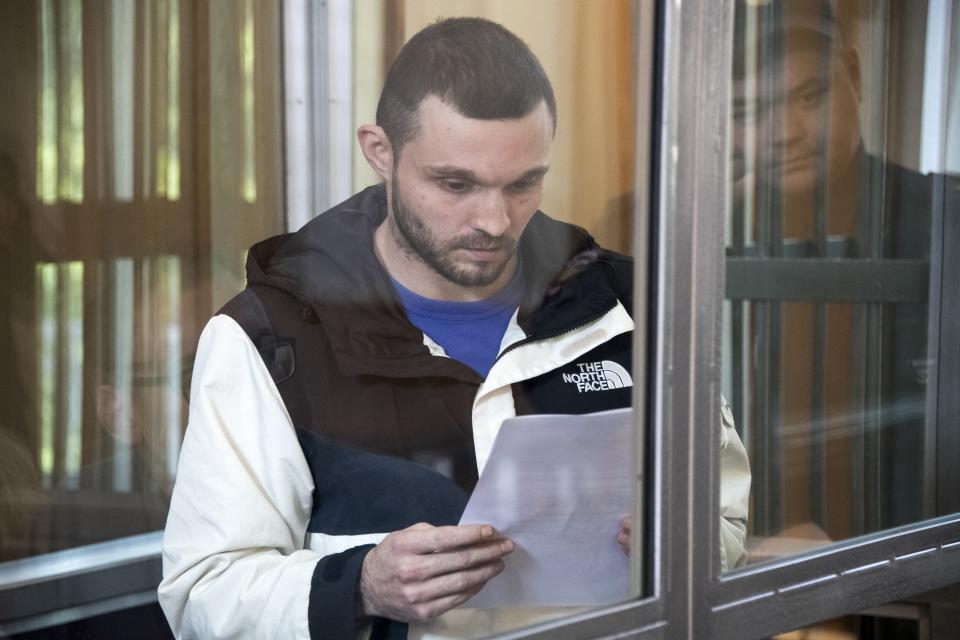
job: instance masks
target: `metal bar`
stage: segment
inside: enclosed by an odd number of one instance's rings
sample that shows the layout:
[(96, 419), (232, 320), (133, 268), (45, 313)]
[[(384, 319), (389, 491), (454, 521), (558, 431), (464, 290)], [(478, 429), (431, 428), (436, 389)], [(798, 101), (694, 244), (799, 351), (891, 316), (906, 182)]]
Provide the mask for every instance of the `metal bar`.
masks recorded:
[[(754, 473), (754, 513), (749, 525), (752, 533), (763, 535), (771, 532), (775, 525), (771, 513), (779, 501), (778, 485), (771, 476), (775, 473), (772, 442), (776, 428), (768, 385), (776, 376), (770, 365), (771, 350), (770, 324), (771, 304), (765, 301), (754, 305), (754, 324), (756, 328), (757, 370), (752, 380), (751, 396), (756, 427), (748, 445)], [(778, 207), (771, 186), (773, 179), (762, 179), (769, 171), (770, 167), (754, 162), (756, 172), (762, 178), (756, 181), (757, 189), (755, 200), (756, 249), (763, 256), (769, 255), (772, 233), (771, 229)], [(754, 90), (761, 95), (769, 95), (774, 89), (775, 75), (767, 64), (759, 65)], [(756, 131), (756, 148), (772, 146), (774, 128), (769, 118)], [(761, 37), (758, 41), (758, 60), (775, 59), (770, 39)], [(729, 265), (737, 260), (728, 258), (726, 269), (726, 299), (738, 299), (730, 295), (730, 285), (735, 281)], [(773, 16), (765, 12), (760, 19), (771, 20)], [(749, 48), (752, 43), (748, 42), (744, 48)], [(761, 24), (757, 29), (766, 29)], [(756, 151), (748, 148), (747, 153)]]
[[(873, 445), (867, 414), (869, 408), (866, 401), (868, 385), (867, 367), (868, 351), (868, 314), (864, 305), (858, 304), (855, 309), (854, 366), (854, 406), (857, 417), (857, 432), (851, 446), (852, 506), (852, 534), (859, 535), (872, 530), (867, 521), (867, 502), (870, 498), (867, 491), (868, 457)], [(861, 182), (859, 202), (861, 210), (858, 216), (858, 245), (867, 246), (865, 239), (869, 234), (870, 212), (883, 210), (883, 198), (884, 176), (882, 170), (872, 170), (869, 163)], [(892, 281), (888, 275), (877, 280), (887, 283)]]
[[(732, 300), (730, 304), (731, 358), (731, 395), (730, 400), (736, 427), (745, 443), (749, 446), (752, 438), (745, 437), (747, 422), (746, 392), (744, 386), (744, 373), (749, 367), (744, 365), (750, 361), (745, 350), (744, 339), (745, 324), (748, 311), (748, 303)], [(747, 203), (753, 201), (752, 195), (744, 193), (742, 197), (743, 207), (733, 207), (730, 215), (732, 255), (743, 256), (746, 244)], [(747, 141), (740, 142), (746, 147)], [(744, 156), (743, 163), (748, 160)], [(737, 26), (735, 25), (735, 38)]]
[(928, 297), (929, 263), (921, 260), (878, 260), (755, 258), (727, 258), (726, 297), (731, 299), (813, 301), (896, 303), (919, 304), (925, 303)]
[(19, 619), (92, 603), (112, 597), (155, 588), (161, 578), (160, 555), (162, 532), (154, 532), (107, 542), (80, 547), (0, 564), (0, 622), (5, 623)]
[(744, 638), (744, 630), (749, 628), (749, 637), (762, 637), (844, 614), (898, 600), (957, 582), (960, 578), (960, 515), (952, 515), (923, 523), (882, 532), (830, 546), (806, 555), (790, 557), (765, 565), (748, 568), (722, 577), (714, 590), (712, 639)]
[(884, 423), (883, 412), (882, 373), (883, 358), (880, 352), (881, 328), (880, 305), (869, 302), (866, 306), (865, 358), (863, 364), (865, 370), (864, 405), (863, 413), (865, 442), (864, 455), (864, 491), (862, 498), (864, 505), (864, 532), (878, 531), (884, 526), (881, 505), (883, 483), (882, 448), (881, 428)]
[(752, 534), (765, 535), (772, 533), (774, 526), (770, 515), (771, 505), (774, 501), (774, 485), (770, 477), (774, 470), (770, 445), (772, 426), (770, 419), (772, 413), (769, 407), (769, 399), (764, 382), (771, 379), (769, 363), (768, 326), (769, 303), (763, 302), (754, 305), (754, 323), (757, 333), (755, 340), (757, 353), (756, 372), (752, 379), (751, 391), (756, 427), (753, 431), (753, 437), (748, 441), (753, 478), (753, 513), (748, 525)]
[(158, 602), (157, 590), (153, 588), (146, 591), (121, 595), (103, 600), (24, 618), (11, 622), (0, 622), (0, 637), (5, 637), (5, 633), (12, 636), (40, 630), (66, 625), (74, 622), (146, 605)]
[(746, 368), (745, 364), (749, 362), (749, 355), (747, 345), (744, 340), (745, 324), (749, 301), (731, 301), (731, 390), (732, 391), (730, 400), (736, 427), (742, 439), (747, 442), (751, 439), (746, 436), (747, 430), (747, 424), (745, 402), (744, 375)]
[(936, 343), (931, 346), (931, 357), (935, 358), (936, 380), (929, 383), (936, 387), (930, 409), (934, 410), (936, 416), (937, 488), (937, 513), (960, 511), (960, 497), (956, 488), (960, 485), (960, 437), (957, 427), (960, 422), (960, 362), (960, 289), (954, 277), (960, 272), (960, 178), (950, 177), (943, 189), (943, 206), (938, 214), (942, 216), (942, 235), (937, 242), (942, 253), (939, 299), (939, 324)]
[[(811, 433), (809, 486), (811, 511), (811, 518), (824, 530), (828, 530), (826, 500), (826, 473), (825, 408), (827, 313), (826, 305), (818, 299), (813, 306), (813, 329), (811, 337), (811, 394), (810, 429)], [(814, 197), (814, 241), (817, 257), (826, 258), (828, 254), (828, 214), (830, 210), (829, 167), (827, 162), (822, 162), (816, 168), (818, 173)], [(832, 126), (832, 115), (829, 101), (824, 101), (820, 107), (820, 121), (824, 124), (817, 131), (817, 158), (830, 158), (829, 149)], [(834, 37), (829, 37), (821, 46), (819, 73), (823, 83), (831, 83), (833, 75)], [(821, 19), (824, 24), (833, 25), (832, 12), (828, 2), (821, 2)]]
[[(864, 371), (863, 405), (864, 449), (864, 491), (862, 495), (865, 532), (879, 531), (884, 525), (881, 504), (883, 486), (883, 441), (881, 431), (884, 420), (883, 368), (884, 364), (883, 341), (883, 305), (873, 300), (865, 304), (865, 347), (863, 363)], [(881, 260), (883, 256), (883, 221), (886, 210), (886, 175), (881, 185), (870, 185), (882, 199), (879, 206), (861, 209), (864, 222), (864, 234), (861, 245), (867, 249), (867, 260)], [(888, 273), (878, 273), (877, 280), (885, 282), (895, 275)]]
[[(765, 335), (765, 344), (767, 352), (765, 378), (757, 380), (760, 384), (765, 386), (765, 420), (761, 427), (768, 431), (766, 456), (767, 474), (768, 531), (775, 531), (782, 528), (786, 511), (780, 432), (783, 424), (782, 385), (783, 376), (782, 363), (782, 304), (773, 300), (767, 304)], [(768, 176), (764, 198), (766, 206), (757, 208), (757, 220), (769, 219), (769, 226), (766, 240), (769, 255), (775, 258), (783, 257), (784, 251), (783, 211), (784, 200), (778, 186), (782, 184), (782, 164), (772, 168), (768, 167), (763, 169), (776, 175)], [(765, 95), (779, 95), (786, 90), (786, 76), (781, 65), (764, 64), (763, 68)], [(785, 35), (780, 29), (774, 29), (775, 37), (762, 39), (761, 54), (764, 60), (786, 60), (786, 49)], [(769, 118), (765, 121), (767, 129), (759, 141), (773, 149), (778, 135), (774, 127), (785, 125)], [(766, 16), (778, 25), (784, 20), (782, 4), (774, 4)], [(770, 51), (763, 51), (765, 43), (769, 43)]]
[(779, 303), (763, 302), (755, 304), (756, 315), (758, 363), (752, 383), (756, 414), (751, 461), (754, 472), (754, 508), (752, 532), (761, 535), (770, 534), (782, 528), (783, 514), (780, 429), (782, 425), (781, 396), (780, 391), (781, 365), (779, 340), (781, 316)]
[[(940, 179), (933, 186), (934, 192), (931, 199), (930, 266), (929, 300), (927, 323), (927, 358), (929, 365), (925, 402), (923, 472), (924, 484), (923, 497), (925, 514), (931, 514), (958, 510), (954, 508), (960, 502), (955, 498), (957, 483), (950, 465), (957, 462), (940, 450), (940, 443), (949, 447), (953, 429), (944, 429), (942, 436), (939, 429), (940, 374), (942, 363), (940, 357), (943, 310), (945, 251), (944, 181)], [(941, 487), (950, 487), (949, 491), (941, 493)]]
[(771, 472), (768, 500), (772, 505), (770, 523), (771, 530), (777, 531), (782, 529), (786, 516), (787, 506), (785, 502), (785, 476), (783, 472), (783, 450), (781, 434), (783, 426), (783, 404), (782, 383), (783, 375), (782, 352), (782, 305), (777, 302), (769, 303), (768, 326), (768, 345), (769, 361), (768, 365), (769, 385), (769, 396), (767, 408), (769, 419), (766, 426), (770, 430), (768, 455)]
[(855, 321), (856, 329), (853, 348), (854, 388), (854, 410), (856, 414), (856, 434), (851, 444), (850, 460), (852, 485), (851, 535), (861, 535), (867, 531), (866, 520), (865, 462), (867, 453), (867, 428), (865, 414), (866, 408), (864, 400), (866, 392), (866, 378), (864, 364), (866, 357), (865, 327), (866, 317), (862, 304), (855, 307)]
[(811, 518), (823, 531), (828, 531), (827, 513), (826, 478), (827, 469), (826, 460), (826, 416), (825, 403), (827, 328), (827, 305), (817, 301), (814, 305), (814, 324), (811, 339), (812, 359), (811, 376), (811, 440), (809, 486), (811, 510)]
[[(950, 276), (960, 272), (960, 179), (955, 176), (935, 178), (935, 193), (932, 211), (931, 252), (931, 305), (929, 309), (928, 354), (931, 375), (927, 382), (927, 421), (925, 427), (925, 483), (929, 489), (925, 493), (925, 505), (940, 514), (960, 510), (960, 497), (955, 489), (960, 485), (960, 455), (956, 448), (960, 443), (956, 426), (960, 420), (960, 400), (956, 391), (960, 385), (960, 289)], [(952, 161), (956, 154), (960, 129), (960, 117), (948, 108), (946, 127), (948, 135), (941, 141), (950, 171), (957, 170)], [(948, 68), (956, 69), (956, 63), (960, 58), (960, 12), (953, 6), (951, 20)], [(945, 84), (945, 94), (960, 95), (957, 89), (960, 80), (955, 73)]]
[(681, 11), (682, 49), (675, 52), (680, 60), (677, 102), (664, 101), (665, 110), (673, 112), (676, 150), (673, 180), (666, 192), (674, 198), (664, 209), (672, 225), (667, 281), (671, 283), (672, 317), (665, 318), (669, 333), (662, 338), (669, 346), (657, 368), (664, 382), (662, 425), (668, 425), (672, 433), (672, 481), (687, 486), (684, 503), (671, 505), (673, 516), (671, 531), (675, 534), (686, 529), (685, 546), (674, 545), (670, 579), (672, 587), (667, 603), (672, 638), (698, 638), (711, 637), (710, 588), (720, 571), (720, 434), (717, 424), (720, 398), (721, 340), (722, 336), (724, 215), (728, 185), (728, 118), (734, 2), (685, 2)]
[(635, 597), (653, 594), (660, 572), (660, 563), (652, 558), (653, 541), (662, 535), (662, 518), (649, 507), (655, 503), (652, 478), (651, 445), (650, 421), (648, 398), (651, 392), (648, 372), (652, 362), (648, 342), (651, 325), (651, 302), (655, 289), (651, 275), (655, 272), (651, 257), (650, 238), (655, 228), (653, 214), (655, 186), (653, 169), (657, 143), (652, 126), (656, 104), (656, 6), (649, 2), (635, 5), (632, 16), (635, 36), (634, 47), (636, 78), (635, 116), (636, 126), (632, 239), (634, 266), (633, 318), (635, 323), (632, 354), (634, 387), (631, 400), (635, 418), (635, 454), (633, 467), (637, 479), (635, 483), (631, 548), (644, 551), (631, 554), (631, 592)]

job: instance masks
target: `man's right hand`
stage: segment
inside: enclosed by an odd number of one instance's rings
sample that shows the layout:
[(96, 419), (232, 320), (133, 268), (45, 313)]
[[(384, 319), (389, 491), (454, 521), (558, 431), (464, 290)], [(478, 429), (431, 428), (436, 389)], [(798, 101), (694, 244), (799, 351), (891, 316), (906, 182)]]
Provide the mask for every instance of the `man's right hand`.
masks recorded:
[(383, 617), (404, 622), (426, 622), (461, 604), (481, 589), (486, 582), (503, 570), (504, 564), (501, 558), (512, 551), (514, 546), (511, 540), (494, 536), (494, 529), (488, 525), (435, 526), (421, 523), (390, 534), (367, 554), (363, 563), (359, 588), (363, 615)]

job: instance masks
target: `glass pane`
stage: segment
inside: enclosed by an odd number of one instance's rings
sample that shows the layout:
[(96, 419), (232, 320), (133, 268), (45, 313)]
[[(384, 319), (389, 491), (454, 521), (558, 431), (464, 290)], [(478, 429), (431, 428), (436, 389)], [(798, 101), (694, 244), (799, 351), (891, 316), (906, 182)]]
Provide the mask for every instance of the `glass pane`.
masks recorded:
[[(192, 356), (202, 323), (243, 280), (243, 252), (253, 240), (280, 230), (282, 223), (279, 91), (279, 15), (268, 6), (229, 2), (209, 9), (215, 21), (184, 0), (126, 1), (40, 0), (0, 4), (0, 72), (13, 86), (0, 111), (0, 351), (6, 366), (0, 376), (0, 562), (163, 528), (185, 422)], [(228, 80), (208, 88), (211, 78)]]
[(956, 312), (940, 305), (943, 270), (955, 248), (942, 247), (943, 220), (959, 212), (943, 196), (956, 182), (949, 159), (958, 140), (949, 141), (944, 123), (956, 120), (946, 98), (960, 83), (960, 71), (949, 63), (951, 35), (948, 3), (889, 3), (881, 0), (835, 3), (820, 0), (737, 2), (734, 44), (730, 197), (727, 224), (727, 301), (725, 306), (724, 387), (749, 454), (753, 475), (746, 562), (755, 563), (936, 516), (934, 477), (937, 433), (957, 427), (938, 420), (939, 380), (942, 324), (959, 322)]

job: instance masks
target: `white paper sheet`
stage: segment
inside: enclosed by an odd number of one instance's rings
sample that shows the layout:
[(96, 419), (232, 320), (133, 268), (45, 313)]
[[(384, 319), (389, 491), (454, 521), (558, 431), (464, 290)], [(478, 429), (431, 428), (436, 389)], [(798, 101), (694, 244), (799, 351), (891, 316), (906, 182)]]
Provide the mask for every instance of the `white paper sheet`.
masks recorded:
[(587, 415), (536, 415), (505, 420), (497, 436), (491, 454), (461, 520), (461, 524), (488, 523), (517, 546), (505, 559), (506, 569), (462, 606), (480, 608), (595, 605), (614, 603), (630, 598), (629, 560), (615, 540), (623, 517), (631, 512), (633, 496), (633, 444), (630, 408)]

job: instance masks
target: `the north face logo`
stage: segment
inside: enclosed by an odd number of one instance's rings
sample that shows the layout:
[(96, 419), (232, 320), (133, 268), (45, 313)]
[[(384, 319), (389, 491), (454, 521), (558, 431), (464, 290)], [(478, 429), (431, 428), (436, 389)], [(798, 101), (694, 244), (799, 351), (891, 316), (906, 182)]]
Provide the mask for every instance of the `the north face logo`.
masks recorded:
[(632, 387), (633, 381), (628, 371), (618, 363), (607, 360), (598, 362), (586, 363), (577, 363), (579, 372), (562, 374), (563, 382), (576, 385), (578, 392), (599, 391)]

